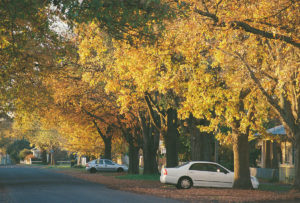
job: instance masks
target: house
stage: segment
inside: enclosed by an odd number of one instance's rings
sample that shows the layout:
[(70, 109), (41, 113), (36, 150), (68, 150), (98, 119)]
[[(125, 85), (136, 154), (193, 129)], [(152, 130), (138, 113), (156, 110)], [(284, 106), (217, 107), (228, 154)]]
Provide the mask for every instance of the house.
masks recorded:
[(32, 154), (33, 152), (33, 157), (37, 159), (41, 159), (42, 157), (42, 153), (39, 149), (35, 147), (36, 148), (31, 149)]
[(289, 140), (284, 129), (283, 125), (280, 125), (273, 128), (267, 130), (267, 133), (269, 136), (259, 140), (257, 145), (261, 151), (261, 155), (258, 161), (258, 167), (265, 168), (278, 169), (279, 177), (279, 182), (292, 182), (295, 177), (295, 147), (293, 143)]
[(12, 163), (8, 154), (7, 154), (0, 152), (0, 165), (8, 165)]

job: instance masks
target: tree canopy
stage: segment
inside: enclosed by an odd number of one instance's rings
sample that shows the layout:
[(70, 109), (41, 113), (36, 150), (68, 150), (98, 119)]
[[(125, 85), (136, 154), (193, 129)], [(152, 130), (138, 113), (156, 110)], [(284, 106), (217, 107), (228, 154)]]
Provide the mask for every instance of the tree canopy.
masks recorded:
[[(0, 92), (0, 112), (11, 112), (18, 127), (32, 137), (33, 142), (39, 143), (39, 138), (44, 144), (53, 139), (64, 144), (68, 150), (89, 154), (98, 155), (103, 148), (108, 157), (111, 144), (115, 149), (124, 139), (128, 143), (132, 157), (136, 160), (140, 146), (147, 155), (150, 148), (155, 149), (151, 156), (155, 157), (159, 138), (164, 139), (167, 150), (167, 166), (175, 166), (178, 162), (176, 147), (180, 133), (179, 129), (186, 118), (204, 119), (206, 124), (198, 126), (201, 131), (213, 132), (222, 143), (233, 143), (235, 176), (234, 188), (251, 188), (249, 165), (249, 142), (257, 132), (264, 133), (264, 124), (273, 114), (284, 125), (288, 138), (296, 145), (296, 175), (295, 188), (300, 188), (300, 75), (299, 65), (300, 31), (299, 21), (300, 3), (292, 0), (269, 1), (265, 0), (217, 0), (207, 1), (149, 0), (107, 1), (90, 0), (76, 1), (72, 0), (26, 1), (1, 1), (0, 14), (3, 19), (0, 23)], [(50, 25), (59, 19), (68, 23), (71, 29), (70, 34), (66, 37), (60, 36)], [(151, 136), (153, 143), (147, 142)]]

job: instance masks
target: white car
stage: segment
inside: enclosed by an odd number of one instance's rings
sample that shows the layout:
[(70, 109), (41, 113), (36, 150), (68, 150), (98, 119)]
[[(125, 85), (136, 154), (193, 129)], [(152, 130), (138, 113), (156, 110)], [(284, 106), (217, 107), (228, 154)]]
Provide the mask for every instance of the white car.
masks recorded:
[[(198, 161), (191, 161), (193, 162), (188, 162), (180, 166), (173, 168), (162, 168), (161, 172), (160, 181), (161, 183), (172, 184), (176, 185), (180, 189), (188, 189), (193, 186), (212, 187), (225, 187), (232, 188), (234, 179), (234, 173), (217, 163), (212, 162)], [(251, 176), (251, 180), (253, 188), (258, 189), (259, 183), (256, 177)]]
[(86, 170), (92, 172), (90, 173), (94, 173), (98, 171), (104, 171), (119, 172), (128, 171), (128, 167), (124, 165), (120, 165), (108, 159), (96, 159), (91, 161), (86, 164)]

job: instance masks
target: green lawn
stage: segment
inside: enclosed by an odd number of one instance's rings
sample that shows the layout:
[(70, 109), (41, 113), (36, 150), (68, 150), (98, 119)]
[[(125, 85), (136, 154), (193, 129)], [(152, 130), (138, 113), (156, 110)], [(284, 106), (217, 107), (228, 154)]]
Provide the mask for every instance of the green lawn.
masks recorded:
[(70, 165), (46, 165), (48, 166), (44, 166), (44, 168), (50, 168), (48, 169), (52, 168), (59, 169), (64, 169), (71, 168)]
[(60, 170), (58, 169), (69, 170), (80, 170), (85, 171), (85, 168), (83, 167), (79, 168), (75, 167), (71, 167), (70, 165), (45, 165), (41, 168), (48, 169), (55, 169)]
[(116, 178), (120, 179), (135, 180), (146, 180), (159, 181), (160, 175), (146, 175), (132, 174), (128, 174), (126, 175), (120, 176), (116, 176)]

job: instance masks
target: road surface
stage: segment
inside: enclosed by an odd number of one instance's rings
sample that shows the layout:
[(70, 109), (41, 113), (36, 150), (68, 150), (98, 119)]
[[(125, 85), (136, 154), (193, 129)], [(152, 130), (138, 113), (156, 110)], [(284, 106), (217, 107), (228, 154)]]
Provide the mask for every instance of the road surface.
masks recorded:
[(98, 202), (109, 203), (126, 203), (124, 202), (133, 203), (137, 202), (146, 203), (158, 203), (165, 202), (167, 203), (180, 202), (175, 200), (155, 197), (153, 196), (141, 195), (132, 193), (109, 189), (103, 185), (89, 182), (65, 175), (42, 169), (36, 168), (17, 166), (9, 166), (3, 167), (0, 167), (0, 203), (75, 203), (79, 202), (88, 203)]

